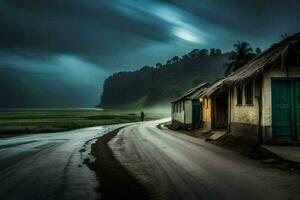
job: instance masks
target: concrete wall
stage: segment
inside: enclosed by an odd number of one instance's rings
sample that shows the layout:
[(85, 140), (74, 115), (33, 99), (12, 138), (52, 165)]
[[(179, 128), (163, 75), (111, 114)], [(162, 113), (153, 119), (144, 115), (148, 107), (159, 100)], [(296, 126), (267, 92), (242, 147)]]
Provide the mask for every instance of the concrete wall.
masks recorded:
[[(246, 102), (245, 97), (243, 92), (243, 104), (241, 105), (237, 105), (237, 97), (236, 93), (237, 93), (236, 87), (231, 88), (231, 94), (229, 95), (230, 101), (229, 99), (230, 105), (230, 122), (233, 123), (238, 123), (255, 125), (259, 125), (259, 97), (253, 97), (253, 104), (251, 105), (246, 105), (245, 102)], [(255, 84), (253, 83), (253, 90), (257, 89), (254, 86)], [(255, 94), (254, 90), (252, 94)]]
[(184, 102), (185, 104), (184, 111), (185, 109), (184, 113), (185, 111), (185, 123), (188, 124), (192, 124), (192, 101), (190, 100), (188, 100)]
[[(230, 89), (229, 96), (229, 134), (236, 136), (241, 136), (248, 141), (254, 144), (258, 143), (259, 135), (259, 98), (258, 94), (260, 94), (260, 85), (257, 84), (258, 80), (255, 80), (252, 82), (253, 86), (253, 105), (246, 105), (245, 92), (243, 88), (242, 102), (241, 106), (237, 104), (237, 89), (235, 86)], [(244, 85), (241, 86), (244, 88)]]
[(212, 126), (211, 128), (212, 115), (211, 117), (212, 111), (212, 104), (211, 97), (206, 97), (208, 98), (203, 98), (202, 101), (202, 128), (206, 129), (211, 130)]
[[(182, 104), (185, 102), (181, 102), (181, 110), (181, 112), (179, 108), (177, 112), (177, 110), (176, 108), (174, 112), (172, 112), (172, 121), (176, 121), (182, 123), (184, 123), (184, 109), (182, 109)], [(180, 103), (178, 102), (174, 105), (178, 104), (179, 105)]]
[[(176, 108), (174, 113), (173, 111), (172, 113), (172, 121), (178, 123), (176, 124), (180, 123), (186, 127), (192, 126), (192, 101), (190, 100), (184, 100), (186, 101), (181, 101), (181, 110), (176, 111)], [(180, 102), (176, 103), (179, 104), (179, 103)]]

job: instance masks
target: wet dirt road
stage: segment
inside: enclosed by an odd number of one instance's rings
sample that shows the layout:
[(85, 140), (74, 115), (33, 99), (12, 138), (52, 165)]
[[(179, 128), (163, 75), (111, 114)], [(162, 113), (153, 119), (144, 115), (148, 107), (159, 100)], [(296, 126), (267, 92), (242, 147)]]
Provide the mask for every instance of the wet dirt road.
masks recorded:
[(90, 144), (87, 142), (100, 136), (124, 125), (113, 125), (109, 126), (103, 126), (58, 133), (42, 134), (37, 134), (0, 139), (0, 200), (37, 200), (70, 199), (74, 200), (79, 199), (98, 199), (98, 194), (94, 191), (98, 184), (95, 179), (95, 175), (83, 164), (83, 160), (88, 157)]
[(161, 121), (149, 122), (124, 128), (119, 133), (109, 144), (116, 158), (153, 192), (161, 199), (184, 200), (214, 199), (221, 200), (226, 199), (230, 200), (235, 199), (280, 199), (284, 200), (289, 199), (300, 199), (300, 176), (290, 174), (286, 172), (271, 168), (267, 169), (261, 164), (256, 161), (250, 160), (241, 156), (235, 152), (224, 149), (206, 142), (202, 140), (181, 134), (165, 129), (159, 129), (155, 126), (167, 120)]

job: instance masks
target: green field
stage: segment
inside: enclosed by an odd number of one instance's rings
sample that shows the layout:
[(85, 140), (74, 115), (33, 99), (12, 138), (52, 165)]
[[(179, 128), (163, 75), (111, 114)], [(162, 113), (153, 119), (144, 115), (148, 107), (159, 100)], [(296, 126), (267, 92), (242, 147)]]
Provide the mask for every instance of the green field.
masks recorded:
[[(134, 122), (141, 120), (139, 116), (140, 111), (130, 110), (112, 110), (90, 109), (19, 109), (11, 110), (5, 109), (0, 111), (0, 135), (3, 136), (14, 134), (44, 133), (64, 131), (80, 128), (87, 127), (102, 125), (125, 123)], [(145, 120), (150, 120), (168, 117), (168, 113), (158, 110), (145, 110)]]

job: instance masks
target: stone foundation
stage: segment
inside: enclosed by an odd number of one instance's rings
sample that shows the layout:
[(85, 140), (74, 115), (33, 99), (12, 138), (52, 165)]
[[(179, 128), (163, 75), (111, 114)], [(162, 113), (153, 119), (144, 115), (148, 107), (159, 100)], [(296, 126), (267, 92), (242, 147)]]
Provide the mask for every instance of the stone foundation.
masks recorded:
[(238, 123), (231, 123), (230, 126), (230, 130), (229, 134), (235, 136), (235, 137), (239, 137), (244, 136), (248, 138), (254, 142), (259, 142), (259, 126), (257, 125), (248, 124)]
[(201, 128), (209, 130), (211, 129), (211, 122), (206, 121), (202, 121), (201, 126)]
[(172, 120), (172, 128), (176, 130), (183, 129), (192, 129), (193, 127), (193, 125), (191, 124), (185, 124), (176, 120)]
[(263, 135), (262, 133), (262, 139), (264, 144), (272, 144), (273, 140), (272, 127), (270, 126), (264, 126), (263, 125), (262, 130)]

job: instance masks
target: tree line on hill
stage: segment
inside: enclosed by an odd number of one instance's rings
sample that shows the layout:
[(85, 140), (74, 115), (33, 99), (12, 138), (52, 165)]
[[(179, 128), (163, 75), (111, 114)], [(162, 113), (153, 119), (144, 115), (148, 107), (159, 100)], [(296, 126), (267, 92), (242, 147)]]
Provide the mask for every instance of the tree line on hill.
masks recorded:
[(156, 66), (158, 68), (176, 63), (177, 63), (183, 60), (187, 60), (191, 58), (198, 58), (202, 56), (220, 56), (222, 55), (222, 51), (219, 49), (214, 48), (210, 49), (210, 51), (206, 49), (195, 49), (190, 52), (189, 53), (182, 56), (181, 58), (177, 56), (175, 56), (169, 60), (167, 60), (165, 65), (161, 64), (162, 63), (157, 63)]
[(203, 82), (212, 82), (230, 74), (254, 58), (256, 55), (261, 53), (261, 50), (257, 47), (254, 52), (249, 43), (245, 42), (239, 42), (234, 45), (234, 50), (229, 53), (223, 53), (219, 48), (205, 49), (195, 49), (181, 56), (175, 56), (165, 62), (166, 64), (158, 63), (154, 66), (145, 66), (138, 70), (133, 72), (119, 72), (114, 74), (106, 79), (103, 87), (103, 91), (99, 107), (105, 108), (120, 107), (124, 107), (128, 108), (132, 107), (136, 108), (153, 106), (159, 104), (167, 104), (173, 99), (178, 97), (186, 90)]

